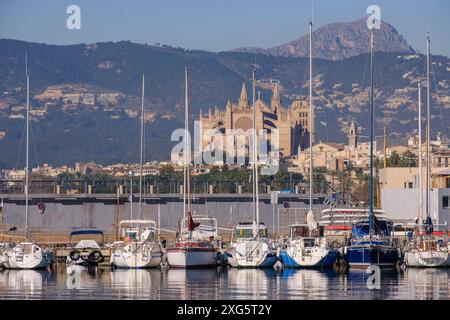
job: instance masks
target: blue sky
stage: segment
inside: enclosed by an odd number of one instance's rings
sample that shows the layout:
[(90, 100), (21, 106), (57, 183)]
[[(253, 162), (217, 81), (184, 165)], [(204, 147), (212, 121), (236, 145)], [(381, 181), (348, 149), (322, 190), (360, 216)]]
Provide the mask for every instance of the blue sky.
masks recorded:
[[(117, 1), (95, 0), (33, 0), (0, 0), (0, 37), (55, 44), (90, 43), (100, 41), (130, 40), (136, 42), (153, 44), (157, 42), (186, 48), (218, 51), (241, 47), (253, 46), (266, 48), (294, 40), (308, 31), (308, 23), (313, 11), (315, 27), (333, 22), (354, 20), (366, 16), (366, 7), (371, 4), (378, 4), (381, 9), (382, 19), (392, 24), (408, 41), (413, 48), (425, 51), (425, 33), (430, 30), (432, 38), (432, 53), (450, 56), (450, 0), (398, 0), (394, 1), (356, 0), (279, 0), (159, 0), (123, 0)], [(71, 3), (81, 7), (81, 30), (67, 30), (66, 25), (66, 9)]]

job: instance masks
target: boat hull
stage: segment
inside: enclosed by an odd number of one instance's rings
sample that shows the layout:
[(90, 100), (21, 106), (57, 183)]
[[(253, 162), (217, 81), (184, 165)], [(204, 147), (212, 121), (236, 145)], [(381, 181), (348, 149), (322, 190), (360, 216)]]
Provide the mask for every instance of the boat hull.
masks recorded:
[(168, 248), (166, 254), (168, 263), (170, 267), (175, 268), (202, 268), (215, 267), (217, 263), (218, 256), (217, 249), (213, 248), (189, 247), (178, 246), (180, 247)]
[(404, 259), (405, 262), (408, 267), (421, 267), (425, 268), (430, 267), (444, 267), (449, 266), (450, 258), (448, 252), (438, 251), (423, 251), (415, 249), (413, 250), (409, 250), (405, 252)]
[(142, 268), (150, 268), (159, 266), (162, 260), (162, 251), (158, 250), (154, 251), (152, 249), (150, 253), (144, 254), (141, 251), (134, 253), (118, 251), (113, 253), (112, 258), (111, 264), (112, 264), (117, 268), (129, 269)]
[(15, 252), (9, 256), (8, 260), (4, 264), (5, 269), (45, 269), (49, 266), (46, 258), (44, 255), (40, 255), (36, 256), (32, 254), (26, 254), (22, 256), (18, 256)]
[(346, 248), (346, 252), (344, 257), (348, 264), (352, 268), (366, 268), (370, 266), (377, 266), (381, 268), (395, 268), (395, 267), (399, 260), (399, 254), (396, 248), (388, 246), (366, 245), (359, 246), (350, 246)]
[(232, 267), (243, 268), (268, 268), (272, 267), (277, 261), (276, 251), (271, 252), (263, 254), (259, 256), (254, 256), (250, 258), (244, 256), (240, 256), (235, 253), (226, 253), (226, 260), (228, 264)]
[(281, 259), (284, 267), (289, 268), (328, 268), (332, 267), (338, 258), (339, 254), (336, 250), (325, 250), (321, 254), (301, 256), (295, 256), (287, 250), (281, 252)]

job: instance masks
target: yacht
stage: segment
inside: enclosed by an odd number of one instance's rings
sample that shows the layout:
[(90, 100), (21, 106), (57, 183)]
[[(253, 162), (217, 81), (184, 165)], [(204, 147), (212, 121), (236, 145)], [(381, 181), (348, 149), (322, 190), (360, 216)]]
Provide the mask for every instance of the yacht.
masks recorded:
[(119, 225), (119, 232), (123, 240), (113, 242), (113, 251), (110, 263), (113, 267), (120, 268), (149, 268), (159, 266), (162, 260), (163, 253), (159, 243), (155, 241), (156, 235), (156, 223), (152, 220), (122, 220)]
[(325, 237), (310, 237), (307, 235), (308, 231), (308, 226), (304, 224), (294, 224), (289, 226), (289, 238), (287, 246), (281, 253), (281, 257), (284, 267), (293, 268), (299, 267), (306, 268), (324, 268), (333, 267), (339, 255), (338, 251), (331, 247)]
[(213, 267), (217, 265), (219, 257), (218, 252), (218, 248), (220, 248), (220, 243), (217, 239), (217, 223), (216, 219), (205, 216), (192, 216), (189, 211), (187, 218), (180, 221), (181, 231), (175, 245), (166, 249), (168, 262), (170, 267), (177, 268), (208, 267)]
[[(429, 139), (426, 139), (426, 152), (427, 156), (426, 165), (426, 199), (425, 214), (426, 218), (424, 220), (423, 195), (423, 179), (422, 160), (423, 156), (422, 151), (422, 123), (421, 96), (422, 82), (420, 78), (418, 80), (418, 113), (419, 153), (418, 195), (419, 201), (417, 223), (414, 229), (411, 240), (404, 249), (404, 261), (407, 266), (412, 267), (445, 267), (450, 265), (447, 230), (444, 226), (433, 225), (430, 215), (430, 196), (431, 184), (430, 177), (431, 163)], [(427, 36), (427, 119), (426, 136), (430, 137), (430, 39), (429, 34)]]
[(374, 213), (373, 197), (374, 177), (374, 165), (373, 161), (374, 157), (374, 64), (374, 27), (370, 28), (370, 53), (371, 79), (370, 102), (370, 167), (369, 190), (369, 202), (368, 219), (364, 219), (355, 223), (352, 228), (352, 237), (349, 244), (344, 247), (344, 258), (347, 262), (350, 268), (366, 268), (370, 266), (374, 266), (390, 268), (394, 268), (398, 262), (401, 256), (401, 250), (393, 243), (393, 226), (392, 222), (386, 219), (378, 220)]
[(2, 259), (4, 267), (8, 269), (45, 269), (52, 260), (51, 254), (45, 251), (36, 243), (29, 241), (29, 232), (28, 228), (29, 220), (29, 214), (28, 210), (29, 204), (29, 112), (30, 108), (29, 101), (29, 87), (30, 79), (28, 71), (28, 67), (26, 67), (26, 126), (26, 156), (25, 179), (25, 238), (26, 240), (15, 245), (10, 249), (6, 251)]
[(186, 66), (185, 71), (185, 131), (183, 155), (184, 156), (183, 173), (184, 182), (183, 185), (183, 210), (179, 225), (179, 233), (174, 245), (170, 246), (166, 250), (167, 261), (170, 267), (177, 268), (203, 268), (216, 266), (218, 258), (218, 247), (215, 242), (217, 235), (217, 221), (213, 218), (197, 216), (193, 217), (191, 213), (190, 178), (190, 169), (191, 157), (190, 142), (188, 141), (189, 133), (188, 121), (189, 111), (188, 80), (188, 69)]
[(272, 267), (277, 261), (277, 250), (272, 245), (268, 237), (268, 230), (266, 225), (261, 221), (259, 225), (259, 234), (256, 238), (255, 233), (256, 226), (254, 223), (246, 222), (242, 222), (237, 225), (234, 232), (233, 239), (225, 255), (225, 260), (231, 267), (257, 267), (261, 268), (268, 267)]
[[(338, 251), (332, 248), (324, 237), (314, 237), (310, 235), (318, 229), (318, 225), (315, 219), (313, 211), (313, 149), (313, 138), (314, 132), (313, 127), (313, 117), (310, 117), (309, 127), (312, 128), (309, 139), (309, 166), (309, 210), (306, 216), (307, 224), (295, 224), (289, 226), (289, 238), (285, 249), (281, 253), (281, 259), (285, 267), (295, 267), (320, 268), (332, 266), (335, 262), (339, 254)], [(312, 88), (313, 88), (312, 57), (312, 22), (310, 22), (310, 59), (309, 63), (310, 69), (309, 101), (310, 107), (310, 114), (314, 114), (313, 109)]]
[(259, 192), (258, 153), (258, 149), (256, 125), (256, 108), (255, 104), (256, 78), (256, 70), (253, 69), (252, 77), (253, 99), (252, 103), (253, 115), (252, 152), (252, 163), (253, 185), (252, 189), (253, 193), (253, 221), (249, 222), (239, 223), (235, 229), (235, 241), (232, 242), (226, 252), (226, 259), (231, 267), (244, 267), (249, 268), (271, 267), (277, 262), (276, 251), (272, 246), (268, 238), (268, 233), (266, 225), (260, 220), (259, 199)]

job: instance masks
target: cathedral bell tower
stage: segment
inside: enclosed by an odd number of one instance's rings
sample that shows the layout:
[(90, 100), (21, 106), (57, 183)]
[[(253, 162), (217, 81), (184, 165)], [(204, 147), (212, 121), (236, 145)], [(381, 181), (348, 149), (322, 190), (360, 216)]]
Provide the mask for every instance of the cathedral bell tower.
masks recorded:
[(352, 121), (348, 131), (348, 144), (350, 148), (356, 149), (357, 147), (357, 129), (354, 121)]

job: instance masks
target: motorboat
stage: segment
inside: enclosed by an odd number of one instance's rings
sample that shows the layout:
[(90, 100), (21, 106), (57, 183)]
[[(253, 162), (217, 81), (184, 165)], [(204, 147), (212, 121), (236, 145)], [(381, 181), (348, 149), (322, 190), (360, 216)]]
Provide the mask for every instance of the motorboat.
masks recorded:
[[(98, 243), (93, 239), (88, 237), (99, 236), (101, 237), (101, 240), (102, 245), (105, 241), (104, 233), (99, 230), (89, 230), (87, 229), (83, 230), (71, 231), (69, 241), (71, 245), (70, 251), (65, 259), (66, 265), (72, 265), (95, 266), (100, 263), (104, 262), (104, 257), (102, 253), (102, 249)], [(80, 237), (80, 236), (84, 237), (73, 247), (73, 238), (76, 237)]]

